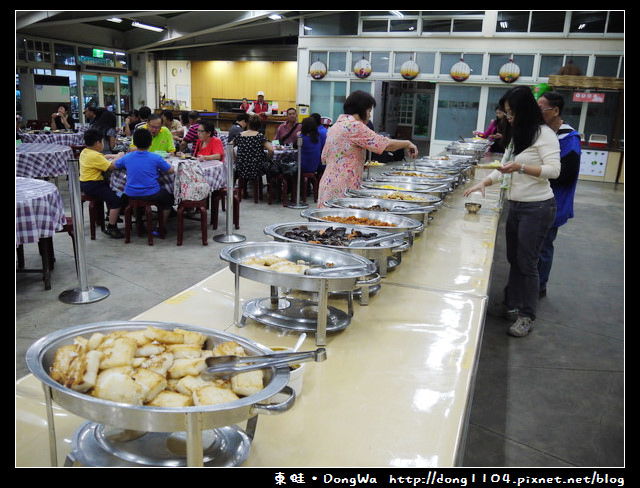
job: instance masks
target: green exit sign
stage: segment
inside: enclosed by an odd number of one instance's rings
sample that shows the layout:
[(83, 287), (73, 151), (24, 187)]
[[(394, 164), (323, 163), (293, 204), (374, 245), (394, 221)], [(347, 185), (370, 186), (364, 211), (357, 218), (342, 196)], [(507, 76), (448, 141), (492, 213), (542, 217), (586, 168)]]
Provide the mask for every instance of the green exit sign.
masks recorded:
[(103, 58), (104, 56), (104, 51), (99, 49), (93, 49), (93, 57), (99, 58)]

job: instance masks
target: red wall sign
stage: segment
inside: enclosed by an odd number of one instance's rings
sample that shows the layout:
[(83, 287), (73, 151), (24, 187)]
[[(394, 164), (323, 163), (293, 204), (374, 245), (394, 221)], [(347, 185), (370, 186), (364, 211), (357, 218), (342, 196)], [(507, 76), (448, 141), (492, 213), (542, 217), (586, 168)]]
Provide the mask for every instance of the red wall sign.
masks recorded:
[(601, 93), (574, 92), (572, 100), (575, 102), (583, 102), (600, 103), (604, 103), (605, 95)]

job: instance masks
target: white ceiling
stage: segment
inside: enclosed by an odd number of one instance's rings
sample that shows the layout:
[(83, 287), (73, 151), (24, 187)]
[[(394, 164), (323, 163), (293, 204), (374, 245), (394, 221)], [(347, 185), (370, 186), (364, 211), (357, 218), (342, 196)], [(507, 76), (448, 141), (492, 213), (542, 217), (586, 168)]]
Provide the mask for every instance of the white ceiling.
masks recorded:
[[(159, 57), (178, 59), (228, 59), (251, 58), (288, 60), (296, 58), (296, 48), (299, 29), (298, 21), (301, 15), (310, 16), (333, 14), (337, 11), (272, 11), (260, 10), (142, 11), (15, 11), (16, 35), (83, 44), (88, 46), (117, 48), (133, 53), (153, 53)], [(165, 28), (159, 33), (133, 27), (132, 20)], [(272, 20), (267, 17), (275, 12), (283, 16), (280, 20)], [(119, 24), (106, 20), (114, 17), (124, 20)]]

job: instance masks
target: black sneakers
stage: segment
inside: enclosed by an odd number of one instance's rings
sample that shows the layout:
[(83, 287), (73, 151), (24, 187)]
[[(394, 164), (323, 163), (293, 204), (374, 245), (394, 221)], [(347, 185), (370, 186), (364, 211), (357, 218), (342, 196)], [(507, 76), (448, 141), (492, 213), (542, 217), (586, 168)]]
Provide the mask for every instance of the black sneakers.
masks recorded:
[(108, 235), (110, 238), (115, 239), (119, 239), (124, 237), (124, 235), (120, 229), (116, 226), (107, 225), (106, 229), (105, 227), (104, 233)]

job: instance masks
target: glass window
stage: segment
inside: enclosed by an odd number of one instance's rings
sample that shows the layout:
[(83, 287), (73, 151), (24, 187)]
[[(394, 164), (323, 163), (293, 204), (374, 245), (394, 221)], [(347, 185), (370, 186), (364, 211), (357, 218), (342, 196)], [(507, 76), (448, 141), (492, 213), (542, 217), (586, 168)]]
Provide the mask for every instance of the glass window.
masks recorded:
[(119, 109), (120, 113), (127, 113), (132, 110), (131, 99), (131, 94), (130, 77), (126, 75), (119, 75), (120, 97), (120, 105)]
[(435, 67), (435, 53), (417, 53), (415, 61), (418, 65), (420, 69), (420, 73), (424, 74), (425, 73), (434, 73)]
[(562, 33), (564, 30), (566, 11), (533, 11), (531, 14), (531, 23), (530, 32), (553, 32)]
[(496, 107), (498, 106), (500, 98), (508, 91), (512, 88), (508, 87), (490, 87), (489, 89), (487, 101), (487, 107), (485, 117), (484, 126), (485, 130), (489, 125), (492, 120), (496, 118)]
[(607, 33), (624, 33), (624, 11), (610, 11), (607, 24)]
[[(463, 61), (468, 64), (471, 69), (471, 75), (482, 75), (482, 67), (483, 55), (479, 54), (466, 54), (465, 52)], [(449, 74), (452, 66), (460, 61), (461, 54), (442, 54), (441, 57), (440, 74)]]
[(417, 29), (417, 19), (406, 19), (398, 20), (392, 19), (390, 22), (390, 32), (415, 32)]
[(55, 63), (58, 64), (67, 65), (71, 66), (76, 65), (75, 49), (74, 46), (56, 43), (54, 46), (55, 52)]
[(451, 31), (451, 19), (422, 19), (422, 31), (425, 32), (437, 32), (435, 33), (447, 32), (447, 33)]
[(593, 75), (595, 76), (618, 77), (618, 67), (620, 59), (619, 57), (607, 56), (596, 56), (595, 63), (594, 71)]
[(374, 32), (376, 33), (383, 32), (387, 32), (388, 28), (388, 22), (385, 18), (385, 20), (363, 20), (362, 25), (362, 33), (370, 33)]
[(547, 77), (551, 75), (557, 74), (562, 67), (564, 63), (564, 56), (560, 55), (542, 55), (541, 58), (540, 65), (539, 76), (543, 77)]
[(592, 11), (583, 12), (573, 11), (571, 16), (570, 33), (604, 33), (605, 29), (607, 15), (607, 11)]
[(441, 85), (439, 92), (439, 96), (437, 105), (437, 123), (435, 133), (435, 138), (439, 140), (458, 140), (460, 134), (471, 134), (475, 128), (478, 117), (479, 102), (480, 96), (480, 87), (475, 86)]
[(496, 32), (528, 32), (529, 15), (529, 11), (499, 11), (497, 19)]
[(343, 108), (346, 97), (346, 82), (330, 81), (314, 81), (311, 83), (310, 104), (310, 113), (319, 113), (324, 117), (329, 117), (335, 122), (340, 114), (343, 113)]
[(588, 103), (587, 111), (587, 115), (583, 132), (587, 141), (592, 134), (606, 134), (610, 144), (613, 139), (613, 129), (615, 126), (616, 117), (618, 110), (619, 96), (621, 95), (617, 92), (607, 92), (605, 95), (604, 103)]
[(573, 56), (565, 58), (564, 64), (568, 64), (570, 62), (575, 66), (580, 69), (581, 75), (586, 75), (588, 67), (589, 56)]
[(69, 78), (70, 98), (70, 108), (72, 115), (73, 119), (77, 122), (79, 122), (79, 98), (77, 76), (77, 72), (74, 70), (56, 70), (55, 73), (56, 76), (64, 76)]
[(327, 67), (328, 71), (337, 72), (346, 72), (346, 52), (329, 52), (329, 63)]
[(114, 67), (113, 54), (107, 54), (104, 50), (92, 48), (82, 47), (78, 47), (78, 58), (81, 64), (93, 65), (97, 66), (108, 67)]
[(390, 59), (390, 52), (372, 52), (371, 55), (371, 60), (370, 60), (373, 72), (377, 72), (388, 73), (389, 69)]
[(305, 26), (309, 28), (304, 30), (304, 35), (308, 36), (321, 35), (319, 36), (330, 35), (358, 35), (358, 11), (350, 11), (331, 15), (304, 18)]
[(328, 61), (327, 63), (328, 53), (324, 51), (311, 51), (310, 53), (309, 62), (310, 67), (314, 62), (319, 61), (323, 62), (327, 67)]
[(453, 24), (453, 32), (482, 32), (482, 28), (483, 22), (481, 19), (454, 19)]

